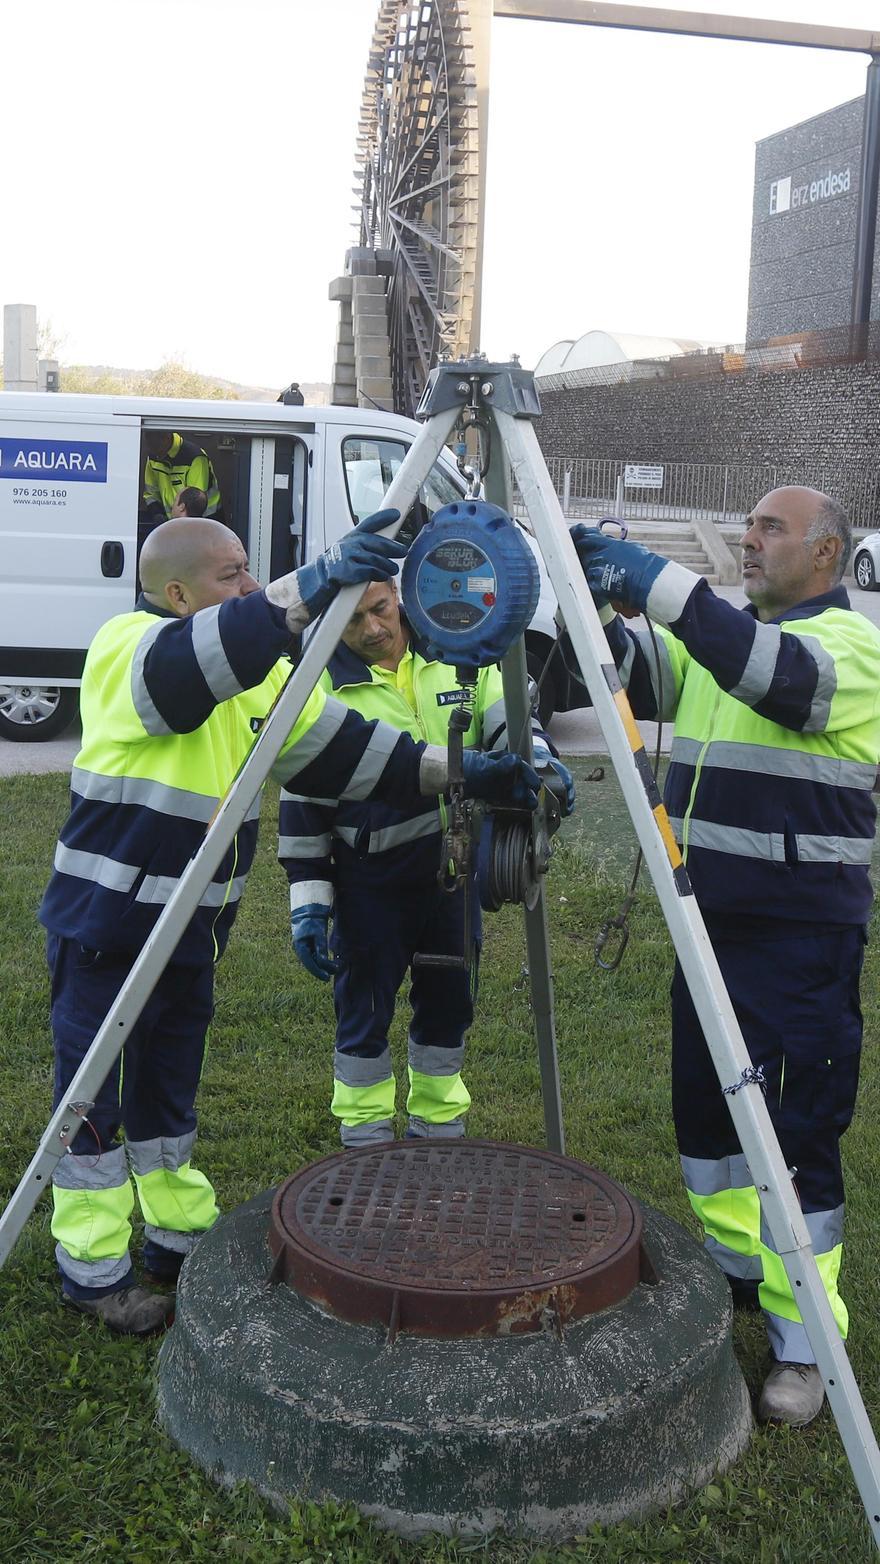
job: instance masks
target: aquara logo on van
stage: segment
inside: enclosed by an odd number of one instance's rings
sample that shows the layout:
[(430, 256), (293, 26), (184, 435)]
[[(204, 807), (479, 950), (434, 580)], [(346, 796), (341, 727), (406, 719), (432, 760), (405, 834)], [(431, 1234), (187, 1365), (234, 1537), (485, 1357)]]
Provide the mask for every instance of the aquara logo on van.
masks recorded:
[(37, 479), (43, 481), (55, 479), (69, 482), (90, 482), (103, 483), (107, 482), (108, 442), (84, 441), (68, 441), (4, 438), (0, 444), (0, 479)]

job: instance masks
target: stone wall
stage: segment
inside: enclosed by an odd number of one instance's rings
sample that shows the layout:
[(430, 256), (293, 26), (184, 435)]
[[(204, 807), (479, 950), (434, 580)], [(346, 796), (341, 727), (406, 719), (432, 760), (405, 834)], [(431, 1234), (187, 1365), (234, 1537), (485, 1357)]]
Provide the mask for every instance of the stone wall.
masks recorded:
[(545, 455), (610, 459), (635, 462), (777, 463), (783, 467), (803, 467), (805, 475), (826, 467), (832, 472), (851, 464), (880, 464), (880, 363), (827, 366), (807, 370), (766, 372), (755, 371), (693, 379), (662, 379), (541, 393), (543, 415), (535, 426)]

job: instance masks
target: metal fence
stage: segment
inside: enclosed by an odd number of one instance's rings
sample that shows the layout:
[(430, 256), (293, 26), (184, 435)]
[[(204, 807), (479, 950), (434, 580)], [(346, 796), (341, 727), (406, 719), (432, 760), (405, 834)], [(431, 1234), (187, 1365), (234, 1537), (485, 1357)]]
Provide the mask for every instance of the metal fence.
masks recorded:
[(626, 482), (626, 462), (613, 460), (555, 456), (545, 459), (565, 514), (574, 519), (621, 513), (628, 519), (662, 522), (689, 522), (698, 517), (720, 524), (740, 524), (758, 498), (774, 488), (786, 484), (805, 484), (834, 495), (846, 508), (853, 526), (860, 530), (880, 529), (880, 465), (874, 462), (852, 463), (744, 464), (658, 463), (650, 476), (660, 484), (653, 488)]

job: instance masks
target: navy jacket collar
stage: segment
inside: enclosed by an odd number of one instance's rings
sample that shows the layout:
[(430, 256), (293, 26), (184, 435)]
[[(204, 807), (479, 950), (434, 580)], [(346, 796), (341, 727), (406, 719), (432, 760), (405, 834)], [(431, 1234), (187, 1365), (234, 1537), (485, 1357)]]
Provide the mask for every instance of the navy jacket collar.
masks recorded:
[[(811, 618), (829, 608), (851, 609), (848, 593), (842, 585), (838, 585), (827, 592), (806, 600), (783, 612), (768, 622), (776, 624), (793, 619)], [(748, 603), (744, 610), (754, 618), (758, 618), (758, 611), (752, 603)]]
[(157, 605), (149, 601), (142, 591), (139, 595), (135, 605), (135, 611), (149, 613), (161, 617), (175, 618), (180, 617), (171, 610)]

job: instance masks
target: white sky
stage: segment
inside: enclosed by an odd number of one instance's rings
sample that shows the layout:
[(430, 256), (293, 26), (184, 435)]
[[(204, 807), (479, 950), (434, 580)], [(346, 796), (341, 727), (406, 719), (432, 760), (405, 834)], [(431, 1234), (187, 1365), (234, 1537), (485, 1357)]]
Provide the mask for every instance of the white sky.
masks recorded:
[[(148, 368), (173, 355), (202, 371), (257, 385), (329, 378), (336, 314), (326, 294), (350, 244), (355, 136), (366, 60), (379, 0), (34, 0), (5, 10), (2, 29), (3, 237), (0, 246), (0, 302), (32, 302), (62, 337), (63, 360)], [(755, 140), (863, 93), (867, 57), (646, 35), (543, 23), (494, 22), (482, 346), (494, 358), (516, 351), (531, 365), (552, 341), (594, 328), (737, 342), (745, 330)], [(880, 29), (877, 0), (724, 0), (717, 10)]]

